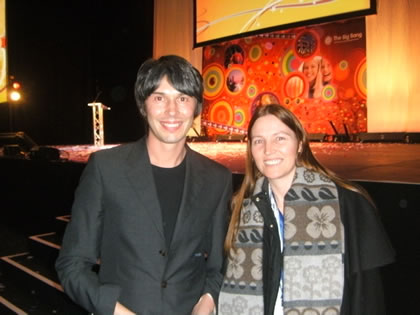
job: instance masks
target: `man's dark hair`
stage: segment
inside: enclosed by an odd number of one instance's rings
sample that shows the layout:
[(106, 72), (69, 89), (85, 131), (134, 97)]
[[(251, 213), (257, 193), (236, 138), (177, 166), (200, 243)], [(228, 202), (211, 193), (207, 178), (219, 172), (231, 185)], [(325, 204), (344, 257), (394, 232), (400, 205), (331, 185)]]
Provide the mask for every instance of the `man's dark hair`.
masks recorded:
[(195, 68), (185, 59), (179, 56), (173, 55), (166, 55), (168, 56), (163, 56), (156, 60), (154, 59), (150, 59), (143, 63), (139, 69), (137, 75), (137, 79), (135, 85), (135, 97), (137, 105), (142, 116), (146, 117), (145, 101), (158, 87), (163, 77), (167, 77), (168, 82), (178, 91), (186, 95), (193, 97), (198, 101), (194, 113), (194, 117), (197, 117), (201, 112), (203, 100), (203, 80), (199, 71)]

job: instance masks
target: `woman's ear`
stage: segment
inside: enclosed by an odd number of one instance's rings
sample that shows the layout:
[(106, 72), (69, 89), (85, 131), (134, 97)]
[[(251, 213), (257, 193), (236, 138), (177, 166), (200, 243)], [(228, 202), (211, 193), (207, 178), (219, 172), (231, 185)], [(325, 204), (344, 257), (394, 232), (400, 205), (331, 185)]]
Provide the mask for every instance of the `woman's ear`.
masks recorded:
[(299, 142), (298, 149), (298, 153), (301, 154), (302, 152), (302, 142)]
[(298, 146), (296, 160), (295, 162), (296, 166), (300, 166), (301, 162), (302, 146), (302, 142), (300, 142)]

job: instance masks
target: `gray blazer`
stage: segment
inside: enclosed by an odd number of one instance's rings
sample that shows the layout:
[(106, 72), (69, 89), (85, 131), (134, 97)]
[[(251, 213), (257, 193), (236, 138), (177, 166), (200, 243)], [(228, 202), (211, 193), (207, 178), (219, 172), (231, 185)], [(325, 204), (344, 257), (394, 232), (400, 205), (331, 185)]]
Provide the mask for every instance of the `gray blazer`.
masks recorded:
[[(183, 196), (171, 244), (166, 244), (162, 223), (161, 212), (144, 137), (138, 141), (92, 154), (80, 180), (72, 210), (72, 218), (66, 229), (60, 253), (56, 263), (56, 269), (65, 292), (77, 303), (95, 314), (112, 314), (117, 301), (138, 314), (190, 314), (193, 307), (203, 293), (211, 293), (216, 304), (222, 280), (223, 245), (228, 219), (228, 206), (232, 191), (231, 174), (226, 168), (188, 148), (186, 158), (186, 173)], [(98, 273), (91, 270), (98, 261), (101, 265)]]

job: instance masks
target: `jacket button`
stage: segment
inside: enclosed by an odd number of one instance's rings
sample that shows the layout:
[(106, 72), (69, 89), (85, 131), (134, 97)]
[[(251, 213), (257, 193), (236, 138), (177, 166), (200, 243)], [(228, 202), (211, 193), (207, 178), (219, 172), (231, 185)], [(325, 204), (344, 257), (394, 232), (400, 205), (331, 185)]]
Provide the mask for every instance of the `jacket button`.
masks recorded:
[(259, 202), (260, 200), (260, 198), (258, 196), (256, 199), (256, 202)]
[(160, 250), (159, 253), (161, 256), (166, 256), (166, 252), (164, 250)]
[(162, 288), (166, 288), (167, 286), (167, 282), (166, 281), (162, 281), (161, 286)]
[(272, 224), (271, 223), (269, 227), (272, 229), (274, 228), (274, 225)]

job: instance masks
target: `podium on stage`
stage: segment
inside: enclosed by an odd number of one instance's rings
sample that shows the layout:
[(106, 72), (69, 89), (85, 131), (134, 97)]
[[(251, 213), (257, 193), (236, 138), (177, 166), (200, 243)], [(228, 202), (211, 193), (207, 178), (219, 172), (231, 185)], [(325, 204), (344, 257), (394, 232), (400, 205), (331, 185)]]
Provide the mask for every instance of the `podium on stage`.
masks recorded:
[(103, 146), (104, 144), (104, 129), (103, 114), (103, 110), (110, 110), (111, 108), (99, 102), (95, 102), (91, 103), (88, 103), (88, 106), (92, 107), (93, 121), (93, 127), (94, 145), (97, 146)]

